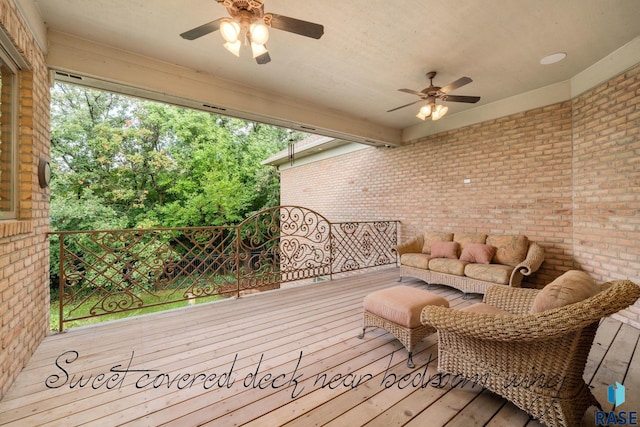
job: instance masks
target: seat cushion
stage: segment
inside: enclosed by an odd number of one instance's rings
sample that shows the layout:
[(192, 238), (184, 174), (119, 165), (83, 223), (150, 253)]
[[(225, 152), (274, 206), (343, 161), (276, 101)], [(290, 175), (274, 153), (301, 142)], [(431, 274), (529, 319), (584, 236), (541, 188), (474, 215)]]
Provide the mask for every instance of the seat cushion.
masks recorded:
[(416, 288), (407, 286), (397, 286), (373, 292), (365, 297), (363, 305), (365, 310), (378, 316), (395, 323), (408, 328), (413, 328), (421, 326), (420, 315), (423, 308), (428, 305), (435, 305), (449, 307), (448, 301), (444, 298), (431, 292)]
[(531, 308), (531, 313), (536, 313), (560, 307), (578, 302), (588, 298), (598, 293), (601, 289), (590, 276), (585, 272), (576, 270), (571, 270), (566, 272), (547, 285), (539, 292), (535, 298)]
[(496, 247), (496, 252), (493, 258), (492, 262), (498, 264), (510, 265), (515, 267), (526, 258), (529, 245), (528, 238), (523, 235), (489, 235), (486, 240), (486, 244)]
[(474, 263), (465, 265), (464, 274), (465, 276), (470, 278), (504, 285), (509, 284), (510, 278), (514, 267), (500, 264), (476, 264)]
[(430, 270), (459, 276), (463, 276), (465, 267), (468, 263), (457, 259), (439, 258), (434, 258), (429, 261), (429, 268)]
[(422, 253), (407, 253), (401, 255), (400, 259), (401, 265), (418, 268), (424, 269), (428, 269), (428, 264), (430, 259), (430, 255)]

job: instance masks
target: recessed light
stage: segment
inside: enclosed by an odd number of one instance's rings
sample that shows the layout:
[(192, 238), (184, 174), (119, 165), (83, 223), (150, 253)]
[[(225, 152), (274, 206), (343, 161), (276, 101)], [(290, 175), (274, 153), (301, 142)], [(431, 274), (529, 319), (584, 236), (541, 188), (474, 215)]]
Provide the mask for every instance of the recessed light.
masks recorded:
[(556, 63), (561, 61), (566, 58), (567, 54), (563, 52), (557, 52), (559, 53), (554, 53), (546, 56), (544, 57), (540, 60), (540, 64), (544, 65), (548, 65)]

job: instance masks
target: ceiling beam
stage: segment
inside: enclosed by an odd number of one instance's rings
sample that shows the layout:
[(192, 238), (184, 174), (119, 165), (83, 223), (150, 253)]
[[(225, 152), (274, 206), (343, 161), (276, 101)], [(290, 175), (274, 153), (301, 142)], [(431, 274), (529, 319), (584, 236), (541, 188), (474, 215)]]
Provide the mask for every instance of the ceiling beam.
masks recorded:
[(375, 146), (401, 145), (402, 131), (384, 126), (334, 110), (259, 90), (190, 69), (93, 42), (63, 33), (49, 31), (47, 64), (52, 70), (79, 76), (83, 79), (70, 79), (78, 83), (141, 97), (190, 107), (225, 115), (272, 124)]

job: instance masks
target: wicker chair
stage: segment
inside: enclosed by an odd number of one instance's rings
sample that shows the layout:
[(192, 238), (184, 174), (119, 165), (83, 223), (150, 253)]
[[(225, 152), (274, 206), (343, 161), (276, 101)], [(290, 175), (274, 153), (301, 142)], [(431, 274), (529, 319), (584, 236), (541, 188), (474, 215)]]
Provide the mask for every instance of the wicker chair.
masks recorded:
[(421, 323), (437, 328), (439, 350), (438, 371), (470, 379), (505, 398), (548, 426), (578, 426), (586, 410), (592, 405), (602, 408), (583, 381), (583, 372), (598, 325), (599, 320), (631, 305), (640, 297), (640, 287), (627, 280), (603, 284), (599, 293), (580, 302), (534, 314), (528, 314), (538, 290), (497, 286), (489, 287), (482, 302), (509, 312), (514, 315), (468, 312), (433, 306), (425, 307), (421, 314)]

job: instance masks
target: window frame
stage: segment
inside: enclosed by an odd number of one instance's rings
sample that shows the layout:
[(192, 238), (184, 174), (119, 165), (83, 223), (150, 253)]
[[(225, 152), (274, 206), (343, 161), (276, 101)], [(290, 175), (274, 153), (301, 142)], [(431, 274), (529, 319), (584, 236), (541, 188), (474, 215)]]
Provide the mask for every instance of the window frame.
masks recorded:
[(19, 177), (18, 173), (19, 165), (18, 160), (19, 148), (18, 127), (19, 105), (18, 93), (19, 77), (19, 67), (6, 50), (2, 44), (0, 44), (0, 60), (3, 67), (9, 70), (11, 74), (10, 115), (9, 145), (10, 149), (9, 196), (10, 201), (8, 210), (0, 207), (0, 221), (11, 220), (16, 220), (18, 217), (19, 193), (18, 179)]

